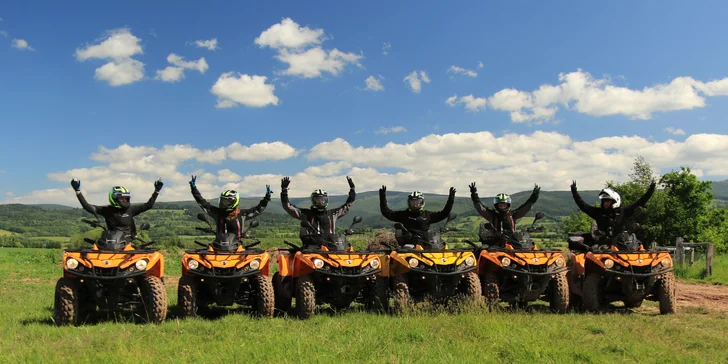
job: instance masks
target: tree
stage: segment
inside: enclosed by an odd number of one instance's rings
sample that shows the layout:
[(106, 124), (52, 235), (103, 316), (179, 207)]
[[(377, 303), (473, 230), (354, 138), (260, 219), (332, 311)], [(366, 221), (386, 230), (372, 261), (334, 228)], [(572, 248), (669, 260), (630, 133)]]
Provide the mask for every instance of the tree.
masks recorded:
[(717, 208), (709, 211), (706, 215), (702, 216), (699, 222), (700, 230), (698, 237), (699, 241), (712, 242), (714, 245), (717, 253), (724, 253), (728, 252), (728, 208)]
[(581, 211), (573, 212), (568, 216), (562, 220), (559, 226), (559, 230), (562, 234), (562, 237), (566, 237), (569, 232), (586, 232), (590, 231), (593, 220), (587, 215)]
[(700, 222), (708, 213), (708, 209), (713, 198), (710, 181), (700, 182), (689, 168), (682, 166), (680, 171), (673, 171), (662, 176), (660, 182), (665, 188), (664, 212), (659, 222), (661, 226), (659, 237), (664, 241), (672, 241), (677, 237), (683, 237), (688, 241), (697, 239), (700, 234)]

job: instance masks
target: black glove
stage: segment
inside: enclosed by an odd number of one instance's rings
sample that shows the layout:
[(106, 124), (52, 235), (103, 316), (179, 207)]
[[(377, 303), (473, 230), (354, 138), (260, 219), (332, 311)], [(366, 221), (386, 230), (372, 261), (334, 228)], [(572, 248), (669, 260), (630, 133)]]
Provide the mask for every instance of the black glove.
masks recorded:
[(469, 186), (471, 194), (476, 194), (477, 192), (477, 190), (475, 182), (474, 182), (469, 185)]
[(355, 189), (355, 186), (352, 179), (348, 176), (347, 177), (346, 176), (347, 180), (347, 181), (349, 185), (350, 189)]
[(655, 179), (651, 179), (650, 186), (651, 187), (655, 187), (657, 183)]
[(449, 195), (452, 197), (454, 197), (456, 192), (456, 189), (453, 187), (451, 187), (449, 191)]
[(196, 176), (192, 175), (191, 178), (191, 180), (189, 182), (191, 188), (196, 188)]
[(572, 185), (571, 183), (571, 188), (572, 190), (576, 190), (577, 189), (576, 185), (576, 181), (574, 179)]
[(81, 181), (76, 179), (72, 179), (71, 184), (72, 188), (76, 191), (80, 191)]
[(533, 194), (538, 195), (539, 195), (540, 191), (540, 187), (536, 184), (533, 190)]
[(386, 192), (386, 187), (387, 186), (383, 185), (382, 186), (379, 190), (380, 197), (381, 196), (385, 196)]
[(270, 201), (271, 199), (271, 195), (273, 191), (270, 189), (270, 185), (266, 185), (266, 190), (265, 199)]
[(154, 182), (155, 192), (159, 192), (163, 187), (164, 183), (161, 180), (161, 178)]
[(281, 189), (283, 190), (287, 190), (289, 185), (290, 185), (290, 178), (288, 177), (284, 177), (282, 180), (281, 185)]

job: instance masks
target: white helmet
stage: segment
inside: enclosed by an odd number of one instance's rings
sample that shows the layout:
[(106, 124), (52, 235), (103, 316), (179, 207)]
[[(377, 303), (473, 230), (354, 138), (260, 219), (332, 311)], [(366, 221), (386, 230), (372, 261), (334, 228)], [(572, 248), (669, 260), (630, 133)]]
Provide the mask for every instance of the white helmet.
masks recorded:
[(612, 208), (619, 208), (621, 205), (621, 198), (619, 194), (617, 192), (610, 188), (604, 188), (599, 194), (599, 199), (601, 203), (604, 200), (613, 200)]

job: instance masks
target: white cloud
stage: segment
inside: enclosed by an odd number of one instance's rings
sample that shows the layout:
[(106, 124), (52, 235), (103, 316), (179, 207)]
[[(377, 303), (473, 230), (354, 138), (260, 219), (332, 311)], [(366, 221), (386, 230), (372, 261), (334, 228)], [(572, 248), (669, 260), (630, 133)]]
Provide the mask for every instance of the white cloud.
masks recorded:
[(422, 88), (422, 82), (429, 84), (431, 81), (425, 71), (417, 72), (419, 71), (415, 70), (404, 78), (404, 81), (408, 82), (411, 89), (414, 93), (420, 93)]
[(453, 65), (448, 69), (448, 73), (461, 74), (471, 77), (477, 77), (478, 73), (472, 70), (459, 67), (454, 65)]
[(12, 198), (16, 196), (15, 193), (11, 192), (5, 192), (5, 196), (9, 198)]
[(389, 128), (382, 127), (374, 132), (377, 134), (383, 134), (396, 133), (407, 132), (406, 128), (402, 126), (396, 126)]
[(196, 47), (201, 48), (206, 48), (211, 51), (214, 51), (220, 49), (218, 46), (218, 42), (216, 38), (212, 38), (214, 39), (206, 40), (197, 40), (193, 43)]
[(144, 77), (144, 63), (130, 57), (144, 53), (140, 44), (141, 39), (136, 37), (127, 28), (121, 28), (107, 32), (107, 38), (96, 40), (95, 44), (76, 49), (75, 56), (78, 61), (86, 61), (90, 59), (98, 59), (111, 60), (107, 63), (95, 70), (95, 79), (106, 81), (112, 86), (118, 86), (130, 84), (143, 79)]
[(382, 91), (384, 90), (384, 86), (382, 84), (379, 79), (373, 76), (370, 76), (365, 80), (366, 86), (365, 90), (378, 91)]
[(178, 55), (172, 53), (167, 57), (167, 61), (174, 66), (169, 66), (162, 70), (158, 70), (155, 79), (167, 82), (177, 82), (184, 79), (184, 69), (194, 69), (198, 71), (203, 75), (209, 67), (204, 57), (202, 57), (196, 61), (185, 61), (184, 58)]
[(250, 76), (246, 74), (237, 74), (237, 77), (232, 71), (221, 75), (211, 89), (211, 93), (217, 96), (217, 108), (227, 108), (236, 106), (239, 104), (250, 107), (264, 107), (270, 104), (278, 106), (279, 98), (274, 94), (275, 86), (270, 84), (266, 84), (267, 77), (254, 75)]
[(486, 99), (484, 98), (474, 97), (471, 93), (470, 95), (459, 97), (456, 94), (446, 99), (445, 103), (453, 107), (457, 104), (463, 104), (468, 110), (473, 111), (477, 111), (484, 110), (486, 106)]
[(0, 30), (0, 36), (7, 37), (8, 37), (8, 32), (3, 30)]
[(389, 51), (389, 50), (392, 47), (390, 42), (383, 42), (382, 51), (382, 52), (384, 55), (388, 55)]
[(242, 177), (228, 169), (223, 169), (219, 171), (218, 170), (217, 178), (220, 182), (224, 182), (227, 183), (241, 181)]
[(287, 144), (279, 141), (275, 142), (270, 142), (258, 143), (247, 146), (243, 146), (236, 142), (226, 147), (226, 152), (229, 158), (235, 160), (255, 161), (272, 160), (281, 160), (291, 158), (298, 155), (299, 151)]
[(685, 135), (685, 131), (684, 130), (680, 128), (666, 127), (665, 130), (667, 132), (674, 135), (680, 136)]
[(530, 92), (513, 89), (503, 89), (487, 99), (491, 108), (510, 112), (513, 122), (547, 121), (553, 119), (560, 106), (578, 112), (598, 117), (612, 115), (623, 115), (633, 119), (650, 119), (653, 113), (705, 107), (705, 96), (728, 96), (728, 78), (705, 83), (688, 77), (677, 77), (667, 84), (659, 84), (638, 90), (612, 85), (609, 78), (597, 79), (580, 69), (578, 71), (559, 75), (560, 85), (542, 85), (536, 90)]
[(323, 29), (312, 29), (308, 27), (302, 27), (289, 18), (285, 18), (279, 24), (275, 24), (263, 32), (254, 41), (260, 48), (269, 47), (278, 51), (275, 58), (284, 63), (288, 64), (288, 68), (280, 73), (305, 78), (315, 78), (320, 77), (325, 73), (329, 73), (335, 76), (339, 75), (347, 65), (351, 64), (361, 67), (360, 61), (363, 55), (341, 51), (335, 48), (330, 50), (323, 49), (320, 45), (325, 39)]
[(12, 47), (22, 50), (35, 51), (33, 47), (29, 45), (27, 41), (23, 39), (13, 39), (12, 43)]
[(483, 68), (484, 66), (483, 62), (482, 61), (478, 61), (477, 69), (478, 68)]

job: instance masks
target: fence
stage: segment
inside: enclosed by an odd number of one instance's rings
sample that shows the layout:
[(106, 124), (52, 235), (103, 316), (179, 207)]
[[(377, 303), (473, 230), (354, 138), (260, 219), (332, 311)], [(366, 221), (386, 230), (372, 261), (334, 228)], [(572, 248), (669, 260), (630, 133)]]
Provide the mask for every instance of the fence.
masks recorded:
[(714, 244), (709, 242), (685, 243), (682, 237), (676, 238), (676, 243), (674, 247), (657, 247), (657, 248), (669, 250), (674, 256), (675, 265), (685, 265), (685, 261), (687, 256), (685, 252), (689, 252), (689, 265), (692, 266), (695, 261), (695, 248), (702, 247), (706, 248), (706, 276), (712, 276), (714, 253)]

